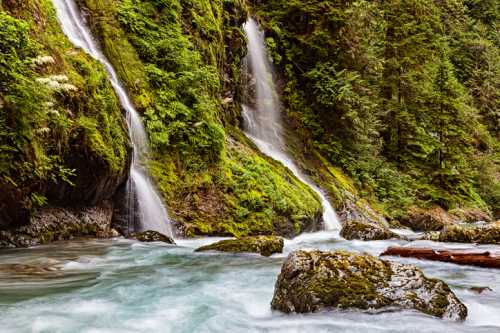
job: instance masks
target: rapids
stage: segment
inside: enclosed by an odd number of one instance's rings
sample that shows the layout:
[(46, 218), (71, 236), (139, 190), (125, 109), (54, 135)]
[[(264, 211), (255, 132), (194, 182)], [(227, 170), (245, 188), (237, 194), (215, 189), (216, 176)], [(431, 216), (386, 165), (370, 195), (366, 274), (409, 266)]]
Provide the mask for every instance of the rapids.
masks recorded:
[[(412, 311), (365, 314), (359, 311), (336, 311), (303, 315), (287, 315), (269, 310), (275, 282), (284, 258), (290, 251), (301, 248), (318, 248), (324, 250), (341, 249), (371, 253), (377, 255), (390, 245), (401, 243), (401, 241), (376, 241), (368, 242), (339, 240), (333, 232), (320, 232), (312, 234), (306, 234), (285, 243), (284, 253), (267, 258), (252, 254), (196, 253), (192, 249), (219, 239), (207, 238), (188, 240), (178, 240), (178, 247), (156, 243), (145, 244), (123, 239), (78, 241), (58, 243), (27, 249), (13, 249), (0, 252), (0, 331), (5, 333), (84, 332), (273, 332), (418, 332), (434, 333), (453, 332), (489, 333), (500, 332), (500, 275), (498, 270), (411, 259), (391, 258), (398, 261), (416, 264), (429, 276), (445, 280), (469, 309), (468, 319), (463, 323), (452, 323)], [(477, 294), (468, 288), (480, 286), (493, 289)], [(470, 247), (471, 245), (447, 244), (448, 247)], [(412, 245), (427, 244), (413, 241)]]

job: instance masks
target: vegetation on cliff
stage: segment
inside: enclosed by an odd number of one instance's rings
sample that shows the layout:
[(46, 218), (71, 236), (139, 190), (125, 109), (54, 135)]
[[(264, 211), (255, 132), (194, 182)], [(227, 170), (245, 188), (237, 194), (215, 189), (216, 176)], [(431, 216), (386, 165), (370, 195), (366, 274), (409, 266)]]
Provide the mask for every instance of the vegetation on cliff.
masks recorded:
[[(64, 36), (59, 26), (51, 1), (47, 0), (29, 1), (0, 1), (0, 186), (2, 190), (0, 197), (0, 225), (19, 224), (26, 223), (35, 208), (49, 204), (79, 204), (94, 203), (99, 199), (108, 199), (127, 173), (128, 157), (128, 137), (117, 99), (102, 67), (83, 52), (74, 48)], [(92, 191), (101, 186), (102, 194)], [(90, 171), (93, 177), (88, 177)]]
[(242, 1), (177, 0), (168, 2), (147, 0), (85, 0), (81, 4), (88, 9), (92, 28), (100, 38), (105, 52), (128, 87), (139, 110), (143, 114), (154, 151), (151, 170), (181, 232), (188, 235), (201, 234), (244, 236), (258, 234), (281, 234), (291, 236), (305, 230), (319, 227), (321, 205), (316, 195), (280, 164), (262, 156), (243, 135), (238, 127), (239, 106), (236, 102), (239, 82), (240, 60), (245, 54), (244, 37), (240, 29), (246, 17), (246, 9)]
[(362, 194), (382, 202), (385, 214), (395, 218), (404, 217), (409, 206), (439, 204), (446, 209), (473, 206), (498, 213), (500, 195), (499, 178), (499, 126), (500, 58), (497, 27), (499, 11), (496, 1), (463, 1), (403, 0), (381, 1), (327, 1), (255, 1), (254, 9), (268, 32), (267, 42), (275, 62), (283, 74), (283, 93), (289, 115), (302, 135), (331, 162), (342, 167), (354, 180)]

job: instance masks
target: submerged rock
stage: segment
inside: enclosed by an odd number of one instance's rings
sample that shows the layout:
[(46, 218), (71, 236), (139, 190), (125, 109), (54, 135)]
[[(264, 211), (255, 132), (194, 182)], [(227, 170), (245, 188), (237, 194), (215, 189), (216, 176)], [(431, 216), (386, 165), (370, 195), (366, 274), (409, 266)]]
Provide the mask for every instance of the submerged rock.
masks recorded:
[(344, 238), (348, 240), (358, 239), (367, 241), (368, 240), (382, 240), (394, 238), (395, 239), (399, 239), (403, 237), (393, 232), (387, 228), (381, 226), (377, 224), (365, 222), (357, 220), (350, 220), (343, 223), (340, 235)]
[(162, 242), (170, 244), (175, 244), (175, 242), (172, 238), (161, 233), (156, 231), (150, 230), (147, 231), (131, 233), (128, 238), (135, 239), (142, 242)]
[(426, 209), (416, 208), (411, 209), (407, 218), (401, 220), (400, 222), (404, 225), (416, 231), (438, 231), (444, 228), (445, 226), (454, 224), (455, 222), (445, 210), (437, 206), (430, 209)]
[(369, 255), (355, 254), (343, 251), (328, 252), (299, 250), (290, 254), (284, 263), (280, 274), (276, 283), (274, 296), (271, 304), (272, 309), (289, 313), (293, 312), (304, 313), (330, 309), (359, 309), (369, 311), (396, 309), (414, 309), (433, 316), (455, 320), (463, 320), (467, 315), (467, 309), (443, 281), (425, 277), (421, 270), (414, 266), (381, 260)]
[(224, 240), (195, 249), (197, 252), (213, 250), (218, 251), (240, 253), (242, 252), (259, 253), (264, 256), (269, 256), (275, 253), (281, 253), (283, 249), (284, 243), (283, 238), (274, 236), (251, 236), (235, 239)]

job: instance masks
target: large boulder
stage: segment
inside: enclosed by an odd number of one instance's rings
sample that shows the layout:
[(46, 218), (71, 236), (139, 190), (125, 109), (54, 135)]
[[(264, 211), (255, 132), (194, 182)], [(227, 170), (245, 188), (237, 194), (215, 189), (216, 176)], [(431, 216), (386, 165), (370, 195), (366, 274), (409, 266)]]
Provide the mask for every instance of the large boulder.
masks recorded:
[(234, 239), (224, 240), (208, 245), (196, 249), (197, 252), (204, 251), (208, 251), (212, 250), (217, 251), (239, 253), (243, 252), (258, 253), (264, 256), (269, 256), (275, 253), (282, 253), (284, 242), (283, 238), (274, 236), (250, 236)]
[(175, 242), (172, 238), (161, 233), (156, 231), (151, 230), (147, 230), (147, 231), (131, 233), (128, 237), (132, 239), (135, 239), (142, 242), (162, 242), (170, 244), (175, 244)]
[(304, 313), (332, 309), (359, 309), (369, 311), (378, 311), (386, 309), (414, 309), (433, 316), (455, 320), (463, 320), (467, 315), (467, 309), (444, 282), (440, 280), (427, 278), (416, 266), (381, 260), (369, 255), (355, 254), (343, 251), (328, 252), (299, 250), (290, 254), (284, 263), (280, 274), (276, 283), (274, 296), (271, 305), (273, 309), (289, 313), (293, 312)]
[(348, 240), (358, 239), (367, 241), (371, 240), (400, 239), (402, 237), (387, 228), (374, 223), (365, 222), (357, 220), (350, 220), (343, 223), (340, 235), (344, 238)]
[(446, 226), (455, 223), (455, 222), (445, 210), (438, 206), (436, 206), (430, 209), (414, 208), (410, 210), (408, 216), (400, 221), (400, 223), (416, 231), (438, 231), (442, 229)]
[(446, 226), (439, 234), (439, 241), (444, 242), (474, 243), (485, 244), (500, 244), (500, 222), (477, 226), (478, 225), (454, 225)]

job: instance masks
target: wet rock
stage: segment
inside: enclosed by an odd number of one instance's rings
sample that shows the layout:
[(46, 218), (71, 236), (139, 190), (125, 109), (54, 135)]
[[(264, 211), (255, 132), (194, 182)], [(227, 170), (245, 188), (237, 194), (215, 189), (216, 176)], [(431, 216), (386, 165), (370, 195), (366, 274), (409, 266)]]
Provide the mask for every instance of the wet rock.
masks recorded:
[(486, 212), (480, 209), (476, 208), (458, 208), (450, 211), (450, 215), (462, 222), (470, 223), (481, 222), (487, 222), (491, 221), (491, 216)]
[(218, 251), (240, 253), (242, 252), (259, 253), (264, 256), (269, 256), (275, 253), (281, 253), (283, 249), (284, 243), (283, 239), (281, 237), (271, 236), (251, 236), (242, 238), (225, 240), (198, 248), (196, 252), (213, 250)]
[(344, 238), (348, 240), (358, 239), (367, 241), (372, 240), (400, 239), (403, 237), (393, 232), (387, 228), (381, 226), (377, 224), (365, 222), (357, 220), (351, 220), (344, 223), (341, 230), (340, 235)]
[(162, 242), (170, 244), (175, 244), (175, 242), (172, 238), (161, 233), (156, 231), (151, 230), (147, 230), (149, 231), (131, 233), (128, 238), (139, 240), (137, 241), (146, 242)]
[(445, 210), (440, 207), (436, 206), (434, 208), (428, 209), (415, 208), (411, 209), (407, 218), (401, 220), (400, 223), (416, 231), (438, 231), (444, 228), (445, 226), (454, 224), (455, 222)]
[(369, 255), (355, 254), (343, 251), (328, 252), (299, 250), (290, 254), (284, 263), (280, 274), (276, 283), (274, 296), (271, 305), (273, 309), (289, 313), (293, 312), (304, 313), (332, 309), (358, 309), (372, 312), (397, 309), (414, 309), (433, 316), (454, 320), (463, 320), (467, 315), (467, 309), (444, 282), (440, 280), (427, 278), (416, 266), (381, 260)]
[(491, 291), (493, 290), (489, 287), (482, 287), (477, 286), (473, 287), (470, 287), (469, 290), (477, 294), (483, 294), (481, 293)]
[(94, 237), (103, 238), (114, 237), (115, 234), (111, 228), (111, 222), (113, 209), (111, 202), (105, 202), (97, 206), (74, 208), (48, 208), (42, 209), (31, 218), (29, 224), (14, 229), (0, 230), (0, 248), (5, 247), (27, 247), (41, 244), (45, 244), (53, 241), (74, 239), (80, 237)]
[(453, 225), (447, 226), (439, 233), (439, 241), (444, 242), (474, 243), (485, 244), (500, 244), (500, 223), (493, 223), (479, 226), (475, 225)]

